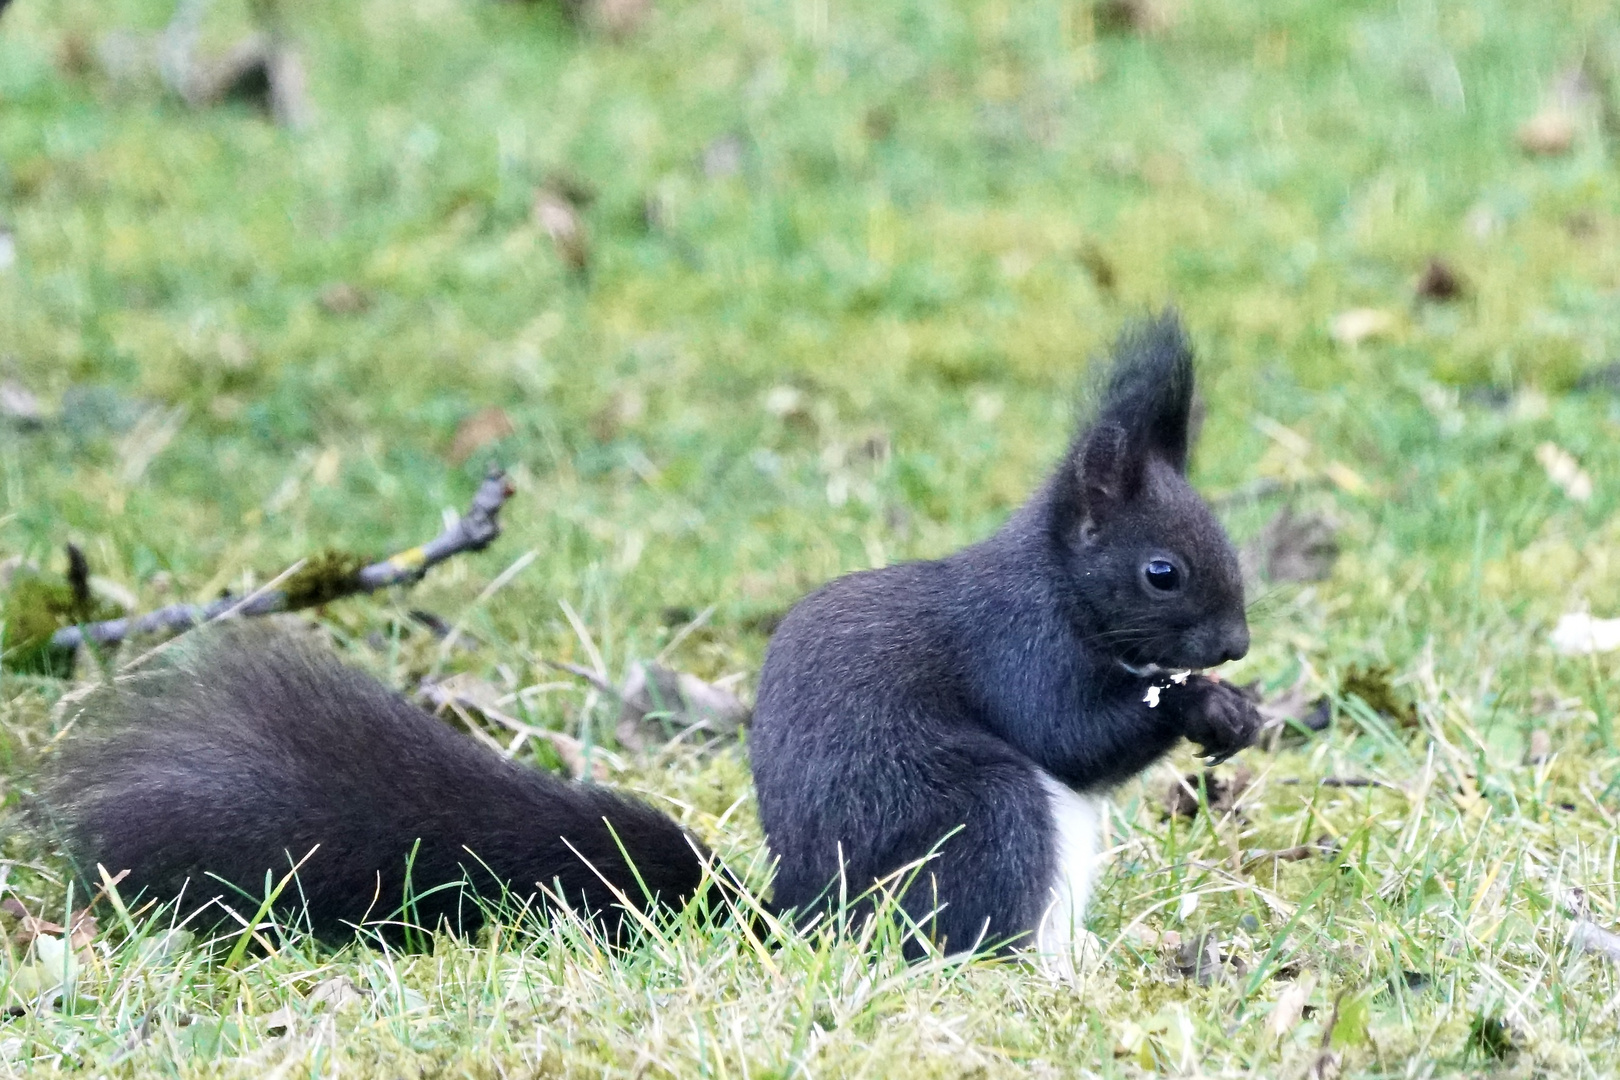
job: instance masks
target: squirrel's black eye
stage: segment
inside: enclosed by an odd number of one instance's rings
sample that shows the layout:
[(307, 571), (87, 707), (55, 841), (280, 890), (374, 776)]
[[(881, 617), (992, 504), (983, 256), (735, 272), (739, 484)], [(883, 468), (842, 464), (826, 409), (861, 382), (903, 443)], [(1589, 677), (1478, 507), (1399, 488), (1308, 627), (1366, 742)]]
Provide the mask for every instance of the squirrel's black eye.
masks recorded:
[(1182, 582), (1182, 574), (1170, 561), (1162, 559), (1155, 559), (1148, 562), (1143, 569), (1145, 579), (1149, 585), (1160, 591), (1169, 592), (1179, 589)]

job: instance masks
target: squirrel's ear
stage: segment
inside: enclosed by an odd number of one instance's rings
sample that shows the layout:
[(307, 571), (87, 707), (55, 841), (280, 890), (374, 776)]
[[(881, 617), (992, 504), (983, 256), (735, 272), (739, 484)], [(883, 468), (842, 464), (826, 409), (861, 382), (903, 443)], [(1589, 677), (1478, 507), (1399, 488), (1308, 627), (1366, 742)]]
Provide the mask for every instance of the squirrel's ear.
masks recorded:
[(1127, 431), (1128, 453), (1139, 457), (1156, 456), (1185, 475), (1195, 422), (1192, 416), (1195, 380), (1191, 348), (1173, 312), (1156, 319), (1126, 329), (1114, 346), (1114, 360), (1098, 414), (1101, 422), (1118, 424)]
[(1084, 435), (1074, 462), (1075, 477), (1080, 515), (1087, 525), (1093, 526), (1124, 498), (1127, 479), (1127, 433), (1122, 426), (1112, 423), (1100, 423)]

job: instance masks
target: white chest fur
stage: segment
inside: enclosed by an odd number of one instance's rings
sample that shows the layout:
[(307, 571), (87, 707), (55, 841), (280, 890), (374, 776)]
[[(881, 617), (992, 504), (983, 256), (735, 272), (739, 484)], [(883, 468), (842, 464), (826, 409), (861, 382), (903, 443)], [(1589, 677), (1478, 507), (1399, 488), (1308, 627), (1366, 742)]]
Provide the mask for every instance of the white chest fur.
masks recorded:
[(1036, 931), (1034, 944), (1042, 965), (1053, 974), (1072, 978), (1082, 965), (1077, 951), (1084, 949), (1090, 936), (1084, 928), (1084, 914), (1099, 860), (1099, 843), (1104, 804), (1100, 797), (1080, 795), (1044, 771), (1039, 780), (1047, 793), (1055, 844), (1055, 869), (1050, 887), (1049, 902)]

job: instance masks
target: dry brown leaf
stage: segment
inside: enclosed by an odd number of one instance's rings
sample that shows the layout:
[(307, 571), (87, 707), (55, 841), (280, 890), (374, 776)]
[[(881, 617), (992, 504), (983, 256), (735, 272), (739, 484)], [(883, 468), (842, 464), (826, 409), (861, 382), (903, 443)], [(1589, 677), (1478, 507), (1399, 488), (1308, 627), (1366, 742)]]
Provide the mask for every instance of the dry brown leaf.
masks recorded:
[(1556, 156), (1568, 153), (1573, 148), (1577, 127), (1575, 116), (1564, 106), (1557, 104), (1547, 104), (1535, 116), (1521, 125), (1517, 132), (1517, 140), (1521, 149), (1528, 153), (1539, 156)]
[(1579, 461), (1570, 453), (1551, 441), (1540, 443), (1535, 452), (1536, 460), (1542, 465), (1549, 479), (1573, 501), (1586, 502), (1592, 498), (1593, 484), (1590, 476), (1580, 465)]
[(510, 755), (510, 751), (473, 723), (472, 713), (515, 733), (520, 738), (543, 739), (552, 746), (564, 766), (575, 779), (582, 779), (588, 772), (593, 780), (604, 781), (619, 764), (614, 756), (598, 748), (594, 749), (588, 760), (582, 742), (561, 732), (537, 728), (511, 716), (500, 705), (505, 696), (497, 686), (470, 674), (459, 673), (438, 681), (424, 680), (418, 690), (419, 696), (436, 711), (447, 709), (460, 716), (472, 736), (493, 750)]
[(667, 740), (669, 727), (690, 731), (707, 731), (719, 735), (734, 735), (748, 718), (750, 710), (729, 688), (709, 683), (689, 673), (675, 671), (655, 662), (634, 664), (624, 685), (618, 692), (622, 705), (615, 733), (621, 744), (636, 750)]
[(265, 1033), (274, 1039), (290, 1033), (296, 1028), (297, 1020), (297, 1013), (289, 1004), (265, 1015), (260, 1022)]
[(1364, 341), (1388, 336), (1396, 326), (1396, 319), (1390, 312), (1372, 308), (1355, 308), (1341, 313), (1334, 318), (1331, 327), (1331, 335), (1336, 342), (1347, 347), (1355, 347)]
[(1616, 964), (1620, 964), (1620, 935), (1606, 929), (1587, 919), (1579, 918), (1573, 924), (1570, 937), (1572, 947), (1578, 951), (1598, 955)]
[(1118, 285), (1118, 275), (1114, 265), (1102, 248), (1093, 241), (1087, 241), (1080, 249), (1077, 255), (1079, 262), (1086, 270), (1099, 291), (1109, 296), (1116, 296)]
[(616, 41), (623, 41), (635, 33), (645, 21), (653, 7), (652, 0), (586, 0), (583, 6), (584, 21), (593, 29)]
[(1589, 952), (1613, 963), (1620, 963), (1620, 935), (1609, 929), (1605, 929), (1587, 918), (1577, 918), (1570, 928), (1570, 946), (1578, 952)]
[(307, 996), (306, 1001), (313, 1006), (326, 1005), (331, 1011), (340, 1011), (348, 1007), (365, 1003), (366, 995), (347, 975), (338, 975), (324, 980), (316, 985)]
[(560, 732), (546, 731), (544, 735), (563, 765), (575, 779), (580, 779), (589, 774), (593, 780), (600, 782), (608, 779), (611, 769), (603, 751), (598, 748), (588, 757), (583, 743), (579, 740)]
[(635, 424), (645, 416), (646, 400), (640, 390), (632, 386), (621, 386), (614, 391), (605, 405), (590, 417), (589, 428), (598, 442), (611, 442), (627, 427)]
[(1316, 974), (1306, 972), (1286, 986), (1279, 996), (1267, 1021), (1266, 1028), (1268, 1034), (1273, 1041), (1280, 1041), (1293, 1031), (1299, 1023), (1308, 1000), (1316, 985)]
[(575, 204), (562, 193), (548, 186), (540, 188), (536, 193), (532, 214), (534, 221), (545, 231), (562, 261), (576, 274), (583, 274), (588, 271), (590, 262), (590, 248), (588, 232)]
[(1184, 978), (1192, 979), (1202, 986), (1247, 974), (1249, 965), (1234, 951), (1223, 948), (1217, 936), (1210, 932), (1202, 932), (1183, 943), (1177, 951), (1174, 961), (1176, 968)]
[(13, 932), (12, 939), (21, 949), (28, 949), (39, 936), (67, 937), (69, 944), (82, 964), (94, 960), (88, 947), (95, 941), (98, 931), (97, 920), (86, 907), (71, 913), (68, 928), (32, 914), (15, 897), (0, 901), (0, 910), (18, 919), (18, 928)]
[(1178, 931), (1172, 930), (1158, 931), (1146, 926), (1138, 924), (1130, 928), (1126, 933), (1127, 938), (1143, 948), (1168, 950), (1172, 951), (1179, 950), (1182, 944), (1182, 936)]
[(1171, 816), (1189, 818), (1196, 816), (1202, 805), (1200, 786), (1204, 789), (1202, 793), (1207, 800), (1210, 811), (1218, 816), (1234, 811), (1240, 797), (1252, 781), (1252, 773), (1246, 766), (1237, 766), (1228, 777), (1219, 776), (1214, 769), (1177, 776), (1165, 792), (1165, 806)]
[(475, 454), (502, 439), (514, 434), (515, 428), (508, 414), (498, 406), (489, 406), (464, 418), (458, 427), (448, 453), (449, 460), (457, 466), (463, 464)]
[(318, 300), (320, 307), (327, 313), (333, 315), (351, 315), (363, 313), (372, 306), (373, 298), (368, 291), (351, 283), (338, 281), (329, 284), (321, 290)]
[(673, 195), (667, 190), (657, 190), (644, 196), (642, 202), (642, 222), (647, 231), (654, 234), (668, 234), (674, 231), (676, 210)]
[(1463, 279), (1451, 265), (1438, 257), (1431, 257), (1424, 271), (1417, 280), (1414, 291), (1418, 299), (1426, 301), (1449, 302), (1462, 296), (1466, 289)]
[(1246, 570), (1265, 581), (1278, 583), (1323, 581), (1330, 577), (1340, 552), (1337, 540), (1338, 525), (1330, 516), (1313, 512), (1298, 512), (1291, 503), (1281, 508), (1244, 549), (1242, 555)]
[(1126, 32), (1150, 35), (1164, 32), (1174, 24), (1177, 15), (1176, 4), (1170, 0), (1099, 0), (1095, 7), (1095, 17), (1098, 27), (1106, 32)]
[(1326, 695), (1314, 693), (1308, 676), (1302, 674), (1291, 687), (1267, 699), (1261, 695), (1258, 683), (1239, 688), (1255, 702), (1262, 719), (1262, 726), (1256, 744), (1272, 753), (1284, 746), (1301, 743), (1313, 733), (1326, 730), (1331, 724), (1332, 716), (1331, 704)]
[(69, 31), (60, 41), (55, 52), (55, 63), (59, 70), (68, 78), (84, 78), (94, 71), (96, 64), (95, 48), (84, 35)]
[(877, 105), (868, 109), (864, 117), (863, 128), (868, 138), (876, 142), (884, 141), (894, 133), (898, 120), (894, 109), (886, 105)]

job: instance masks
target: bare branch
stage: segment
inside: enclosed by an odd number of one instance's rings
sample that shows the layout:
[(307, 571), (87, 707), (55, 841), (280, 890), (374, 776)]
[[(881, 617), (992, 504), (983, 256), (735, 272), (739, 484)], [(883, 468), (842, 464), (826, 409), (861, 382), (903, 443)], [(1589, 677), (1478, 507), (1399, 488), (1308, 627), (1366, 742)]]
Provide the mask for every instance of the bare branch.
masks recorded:
[(514, 489), (503, 471), (493, 466), (477, 491), (469, 512), (428, 542), (366, 567), (321, 589), (272, 589), (243, 600), (228, 595), (205, 605), (175, 604), (143, 615), (63, 628), (55, 633), (50, 642), (55, 649), (72, 650), (87, 641), (103, 646), (115, 645), (127, 638), (165, 632), (178, 634), (223, 616), (255, 617), (313, 606), (349, 596), (370, 593), (395, 585), (412, 584), (434, 566), (459, 553), (483, 550), (500, 535), (498, 514)]

